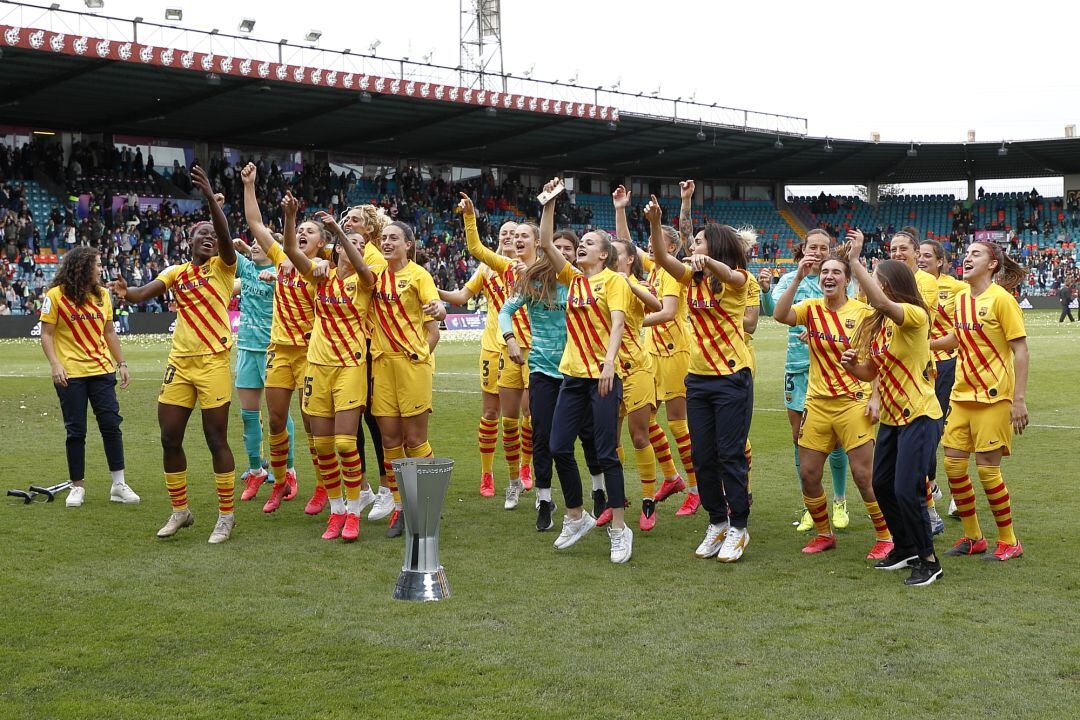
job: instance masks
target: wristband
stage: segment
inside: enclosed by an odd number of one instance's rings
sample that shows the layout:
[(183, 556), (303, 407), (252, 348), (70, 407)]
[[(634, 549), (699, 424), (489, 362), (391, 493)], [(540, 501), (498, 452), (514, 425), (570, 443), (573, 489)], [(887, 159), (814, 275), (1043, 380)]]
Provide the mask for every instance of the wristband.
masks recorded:
[(504, 341), (508, 341), (511, 339), (515, 338), (514, 332), (510, 331), (505, 333), (504, 333), (502, 337), (503, 337)]
[(119, 367), (127, 367), (128, 365), (129, 364), (125, 361), (121, 361), (117, 363), (118, 368)]

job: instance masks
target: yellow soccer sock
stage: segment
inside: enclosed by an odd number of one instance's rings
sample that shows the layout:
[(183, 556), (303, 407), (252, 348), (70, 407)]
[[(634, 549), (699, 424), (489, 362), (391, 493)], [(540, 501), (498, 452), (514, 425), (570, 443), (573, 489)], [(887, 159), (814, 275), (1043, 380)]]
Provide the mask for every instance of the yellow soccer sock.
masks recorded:
[(748, 496), (752, 491), (752, 446), (749, 440), (747, 440), (744, 450), (744, 455), (747, 461), (747, 490)]
[(520, 460), (520, 447), (519, 424), (518, 419), (505, 417), (502, 420), (503, 443), (505, 458), (508, 468), (510, 478), (514, 479), (519, 476)]
[(230, 471), (225, 473), (214, 473), (215, 483), (218, 500), (218, 504), (219, 514), (223, 515), (232, 514), (234, 509), (234, 499), (235, 471)]
[(874, 527), (877, 541), (885, 541), (887, 542), (892, 540), (892, 536), (877, 501), (871, 502), (863, 501)]
[(946, 456), (944, 460), (944, 466), (948, 478), (951, 494), (957, 506), (957, 512), (962, 523), (965, 537), (973, 541), (981, 539), (983, 535), (975, 508), (975, 493), (968, 474), (968, 458), (957, 458)]
[(930, 482), (928, 477), (925, 482), (926, 505), (928, 509), (935, 508), (936, 504), (933, 495), (931, 482)]
[(657, 421), (656, 416), (652, 415), (650, 419), (649, 435), (656, 459), (659, 463), (662, 475), (665, 480), (675, 477), (677, 470), (672, 457), (670, 444), (664, 431)]
[(520, 426), (521, 448), (521, 454), (520, 467), (528, 467), (532, 462), (533, 449), (532, 438), (532, 425), (531, 416), (526, 415), (522, 417)]
[(275, 486), (280, 486), (285, 484), (286, 480), (287, 464), (289, 447), (290, 446), (288, 430), (283, 430), (279, 433), (272, 433), (269, 438), (270, 448), (270, 460), (271, 470), (273, 474)]
[(1011, 499), (1002, 477), (1000, 466), (985, 466), (977, 465), (977, 470), (981, 484), (985, 492), (998, 529), (998, 541), (1011, 545), (1017, 545), (1017, 540), (1011, 514)]
[(636, 463), (642, 487), (642, 495), (643, 499), (654, 499), (656, 480), (656, 464), (654, 451), (650, 443), (643, 448), (635, 448)]
[(329, 499), (341, 499), (342, 495), (340, 464), (337, 455), (334, 436), (315, 436), (314, 443), (318, 458), (319, 472), (322, 479), (324, 488)]
[(173, 511), (180, 511), (188, 509), (187, 488), (187, 470), (171, 473), (165, 472), (165, 481), (172, 505)]
[(425, 442), (418, 446), (414, 447), (406, 447), (405, 452), (406, 456), (412, 458), (425, 458), (433, 456), (433, 450), (429, 442)]
[(315, 476), (316, 486), (320, 487), (324, 486), (321, 468), (320, 468), (317, 449), (316, 449), (313, 435), (307, 434), (307, 441), (310, 455), (313, 465)]
[(384, 468), (386, 473), (385, 477), (387, 486), (391, 492), (396, 507), (400, 508), (401, 504), (400, 495), (396, 475), (392, 466), (392, 460), (401, 459), (405, 457), (405, 451), (402, 446), (390, 447), (384, 446)]
[(479, 424), (478, 431), (478, 439), (481, 463), (481, 469), (483, 474), (491, 474), (493, 471), (494, 457), (498, 435), (498, 420), (489, 420), (482, 417)]
[(816, 532), (820, 535), (828, 536), (833, 534), (831, 524), (827, 510), (827, 498), (823, 493), (820, 497), (813, 498), (809, 497), (804, 494), (802, 499), (807, 510), (810, 514), (815, 526)]
[(335, 435), (334, 439), (335, 447), (339, 462), (345, 488), (345, 496), (347, 501), (354, 503), (359, 500), (364, 477), (361, 460), (358, 449), (355, 435)]
[(687, 420), (668, 421), (675, 440), (682, 466), (686, 475), (687, 483), (690, 488), (696, 488), (697, 484), (696, 475), (693, 468), (693, 461), (692, 457), (690, 435)]

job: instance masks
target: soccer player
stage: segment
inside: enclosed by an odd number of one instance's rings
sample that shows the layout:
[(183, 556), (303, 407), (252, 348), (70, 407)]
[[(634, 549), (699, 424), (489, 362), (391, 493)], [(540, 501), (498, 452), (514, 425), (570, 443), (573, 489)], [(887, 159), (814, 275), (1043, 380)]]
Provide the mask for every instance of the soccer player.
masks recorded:
[(750, 513), (747, 458), (745, 453), (753, 407), (753, 383), (745, 340), (743, 320), (748, 289), (745, 252), (739, 233), (729, 226), (710, 223), (695, 235), (687, 264), (670, 255), (661, 224), (662, 210), (653, 195), (644, 213), (650, 225), (650, 241), (656, 263), (688, 290), (688, 303), (694, 340), (686, 382), (689, 428), (693, 450), (693, 463), (703, 506), (710, 516), (705, 536), (694, 553), (699, 558), (715, 557), (722, 562), (735, 562), (742, 556), (749, 541), (747, 526)]
[[(235, 244), (240, 252), (237, 258), (237, 271), (233, 292), (240, 295), (240, 320), (236, 343), (235, 384), (240, 401), (244, 443), (249, 462), (248, 469), (240, 477), (245, 486), (240, 498), (243, 502), (253, 499), (270, 474), (264, 469), (262, 451), (263, 435), (260, 411), (266, 372), (266, 350), (270, 340), (276, 274), (272, 263), (257, 242), (250, 246), (238, 240)], [(290, 477), (289, 487), (293, 494), (287, 494), (284, 499), (289, 500), (295, 495), (296, 482), (293, 461), (293, 423), (290, 415), (287, 424), (289, 443), (287, 462), (287, 473)]]
[(905, 583), (914, 586), (930, 585), (942, 576), (942, 568), (934, 552), (932, 527), (925, 500), (924, 469), (935, 453), (940, 433), (941, 410), (934, 393), (933, 368), (929, 337), (933, 313), (921, 296), (914, 274), (906, 264), (893, 259), (879, 262), (872, 277), (859, 259), (864, 239), (861, 231), (849, 232), (852, 273), (875, 312), (858, 327), (850, 347), (841, 354), (843, 368), (862, 381), (878, 380), (881, 400), (881, 418), (874, 450), (873, 489), (894, 540), (894, 547), (887, 556), (876, 563), (875, 568), (885, 570), (912, 569)]
[[(871, 393), (871, 385), (851, 375), (840, 363), (842, 353), (851, 347), (851, 339), (862, 322), (873, 313), (873, 308), (846, 295), (851, 276), (844, 248), (821, 261), (814, 255), (805, 255), (799, 263), (795, 278), (776, 301), (774, 319), (790, 326), (802, 325), (807, 327), (810, 361), (807, 398), (798, 438), (804, 504), (812, 517), (817, 533), (802, 550), (809, 555), (836, 548), (836, 541), (827, 511), (827, 503), (821, 482), (825, 459), (838, 445), (847, 451), (853, 476), (875, 529), (876, 540), (866, 558), (877, 560), (886, 557), (893, 547), (892, 537), (874, 495), (872, 480), (874, 426), (877, 420), (879, 398)], [(800, 284), (819, 263), (823, 297), (807, 299), (792, 305)]]
[[(313, 286), (293, 268), (280, 244), (263, 222), (255, 191), (257, 168), (249, 162), (241, 172), (244, 194), (245, 219), (255, 240), (277, 270), (270, 341), (267, 351), (265, 390), (268, 415), (271, 472), (274, 478), (274, 487), (263, 508), (264, 512), (275, 512), (285, 497), (292, 493), (288, 471), (290, 405), (294, 390), (302, 388), (307, 364), (307, 353), (314, 317)], [(311, 260), (319, 256), (328, 242), (328, 234), (321, 224), (307, 220), (296, 229), (299, 249)], [(328, 500), (319, 472), (318, 459), (308, 418), (302, 409), (301, 414), (307, 436), (309, 453), (315, 471), (316, 485), (311, 498), (305, 506), (305, 513), (312, 515), (321, 513)]]
[[(968, 284), (946, 273), (949, 262), (948, 255), (940, 243), (933, 240), (924, 240), (920, 247), (918, 262), (919, 268), (934, 277), (937, 283), (937, 295), (936, 306), (930, 306), (933, 313), (931, 328), (931, 341), (938, 340), (953, 330), (953, 319), (957, 293), (961, 290), (967, 288)], [(940, 423), (944, 427), (944, 416), (948, 414), (950, 394), (955, 381), (956, 363), (956, 349), (942, 349), (933, 352), (936, 365), (935, 393), (943, 413)], [(935, 452), (928, 469), (927, 476), (932, 486), (936, 486), (937, 456)], [(958, 518), (955, 500), (951, 500), (948, 512), (950, 516)]]
[[(797, 270), (782, 275), (774, 286), (771, 270), (765, 267), (759, 274), (759, 282), (762, 289), (761, 307), (772, 317), (776, 301), (793, 282), (798, 287), (792, 303), (798, 303), (808, 299), (823, 297), (820, 279), (820, 262), (829, 256), (832, 238), (824, 229), (812, 229), (794, 249), (794, 259), (797, 264), (805, 257), (811, 257), (815, 260), (808, 275), (796, 284)], [(810, 361), (807, 330), (803, 325), (789, 328), (784, 373), (784, 401), (792, 434), (796, 474), (801, 486), (801, 478), (798, 440), (806, 402)], [(833, 487), (832, 525), (840, 530), (846, 528), (850, 522), (846, 500), (846, 487), (848, 468), (848, 458), (843, 448), (839, 447), (829, 453), (828, 459)], [(813, 528), (814, 524), (809, 512), (804, 509), (797, 524), (797, 531), (806, 532)]]
[[(326, 228), (338, 235), (337, 262), (323, 277), (316, 277), (315, 265), (299, 247), (296, 234), (297, 201), (288, 191), (282, 201), (284, 216), (284, 251), (302, 277), (315, 288), (315, 318), (309, 340), (302, 403), (308, 417), (318, 458), (320, 475), (330, 503), (330, 518), (321, 539), (352, 541), (358, 539), (364, 476), (357, 443), (357, 429), (367, 401), (365, 321), (373, 278), (354, 243), (363, 242), (360, 235), (345, 236), (334, 220), (324, 213), (319, 218)], [(342, 499), (342, 482), (346, 489)]]
[[(686, 299), (687, 289), (655, 263), (650, 249), (648, 253), (638, 250), (647, 278), (647, 284), (661, 303), (661, 310), (647, 315), (643, 324), (647, 329), (647, 352), (654, 369), (657, 403), (664, 403), (669, 427), (672, 431), (687, 480), (679, 475), (672, 458), (671, 447), (664, 430), (657, 421), (655, 411), (650, 420), (649, 432), (654, 454), (660, 464), (663, 480), (653, 497), (657, 503), (676, 493), (687, 490), (687, 497), (676, 512), (677, 516), (693, 515), (700, 506), (696, 476), (693, 469), (689, 431), (686, 416), (686, 392), (685, 379), (689, 363), (689, 320)], [(681, 251), (692, 232), (690, 217), (690, 199), (693, 193), (693, 181), (682, 182), (684, 235), (670, 226), (663, 226), (670, 255)], [(626, 218), (626, 208), (630, 203), (630, 193), (620, 184), (613, 193), (617, 237), (629, 240), (631, 236)]]
[(60, 402), (66, 433), (66, 454), (71, 488), (66, 499), (66, 507), (82, 506), (85, 493), (84, 476), (87, 403), (94, 410), (112, 480), (109, 500), (128, 504), (137, 504), (141, 498), (125, 483), (125, 464), (120, 415), (115, 389), (117, 372), (122, 390), (130, 384), (130, 375), (112, 319), (112, 303), (109, 293), (101, 284), (101, 264), (99, 251), (81, 246), (70, 249), (64, 256), (50, 288), (45, 294), (40, 314), (42, 348), (51, 368), (51, 377)]
[(417, 243), (412, 228), (402, 221), (388, 223), (382, 232), (381, 248), (385, 265), (372, 269), (374, 286), (370, 287), (373, 322), (372, 347), (374, 388), (372, 398), (372, 411), (378, 421), (383, 443), (385, 471), (396, 504), (386, 536), (399, 537), (403, 531), (400, 497), (392, 467), (392, 461), (406, 457), (431, 457), (433, 453), (428, 440), (428, 423), (432, 408), (432, 388), (434, 372), (434, 351), (439, 339), (439, 324), (446, 312), (430, 274), (410, 259), (415, 253)]
[(228, 423), (232, 386), (229, 353), (233, 338), (227, 310), (235, 279), (237, 258), (224, 212), (202, 168), (195, 165), (191, 171), (191, 177), (207, 202), (213, 223), (199, 222), (192, 228), (191, 261), (167, 268), (148, 284), (130, 289), (121, 277), (114, 282), (114, 290), (120, 299), (137, 304), (172, 290), (177, 308), (177, 317), (169, 356), (158, 401), (158, 417), (161, 433), (165, 478), (173, 509), (168, 521), (156, 534), (161, 538), (173, 536), (179, 529), (193, 525), (194, 519), (187, 502), (187, 462), (183, 446), (184, 436), (191, 413), (197, 402), (201, 407), (203, 432), (212, 456), (218, 500), (219, 518), (209, 538), (211, 545), (228, 541), (234, 528), (233, 497), (235, 470), (233, 455), (228, 442)]
[[(574, 443), (584, 425), (585, 417), (591, 417), (597, 456), (603, 472), (612, 517), (608, 532), (611, 545), (610, 560), (615, 563), (626, 563), (632, 555), (633, 533), (625, 523), (625, 491), (622, 465), (618, 456), (618, 414), (622, 396), (622, 374), (629, 374), (633, 369), (619, 366), (619, 352), (631, 293), (627, 280), (615, 272), (618, 253), (609, 235), (603, 231), (591, 231), (583, 237), (577, 251), (577, 268), (569, 263), (553, 243), (554, 201), (554, 196), (544, 205), (541, 220), (541, 247), (555, 271), (558, 282), (568, 287), (566, 321), (569, 336), (558, 368), (564, 377), (555, 406), (550, 444), (567, 508), (562, 530), (554, 545), (559, 550), (571, 547), (596, 526), (596, 519), (583, 509), (581, 480), (574, 454)], [(557, 191), (563, 184), (558, 177), (545, 185), (545, 192)]]
[[(643, 269), (638, 250), (629, 239), (615, 239), (614, 243), (618, 256), (616, 271), (626, 278), (632, 294), (625, 315), (625, 326), (618, 359), (623, 371), (623, 390), (618, 434), (621, 438), (622, 419), (626, 418), (642, 487), (642, 508), (639, 520), (639, 530), (648, 531), (655, 527), (656, 457), (650, 439), (650, 419), (655, 417), (656, 401), (655, 369), (646, 351), (642, 331), (646, 312), (660, 312), (662, 304), (642, 282)], [(606, 518), (597, 518), (597, 525), (606, 525)]]
[(1011, 500), (1000, 469), (1002, 456), (1010, 454), (1013, 430), (1020, 435), (1029, 423), (1026, 399), (1029, 358), (1022, 310), (1009, 291), (1022, 281), (1026, 272), (995, 243), (974, 241), (968, 248), (963, 265), (963, 275), (970, 287), (957, 293), (953, 331), (930, 344), (935, 350), (958, 346), (958, 372), (952, 391), (942, 444), (945, 449), (945, 469), (965, 533), (945, 555), (966, 556), (986, 553), (988, 547), (976, 515), (974, 493), (968, 474), (969, 456), (975, 452), (977, 472), (998, 529), (998, 543), (990, 558), (1004, 562), (1024, 554), (1012, 521)]

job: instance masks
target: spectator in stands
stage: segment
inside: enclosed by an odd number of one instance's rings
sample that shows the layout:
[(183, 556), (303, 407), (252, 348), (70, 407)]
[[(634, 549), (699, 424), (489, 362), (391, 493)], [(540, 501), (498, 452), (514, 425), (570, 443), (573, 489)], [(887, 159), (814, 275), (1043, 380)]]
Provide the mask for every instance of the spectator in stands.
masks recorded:
[(7, 303), (4, 299), (0, 299), (0, 316), (10, 316), (11, 312), (10, 308)]

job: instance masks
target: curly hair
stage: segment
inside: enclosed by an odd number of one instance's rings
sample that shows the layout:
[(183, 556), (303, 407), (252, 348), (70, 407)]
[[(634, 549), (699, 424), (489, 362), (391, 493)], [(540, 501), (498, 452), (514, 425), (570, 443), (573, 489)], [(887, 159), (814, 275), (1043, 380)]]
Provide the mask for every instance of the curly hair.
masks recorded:
[(100, 254), (97, 249), (84, 246), (77, 246), (65, 253), (52, 283), (51, 287), (59, 287), (65, 297), (73, 301), (77, 305), (83, 305), (100, 294), (101, 286), (100, 281), (96, 281), (92, 278), (94, 265)]

